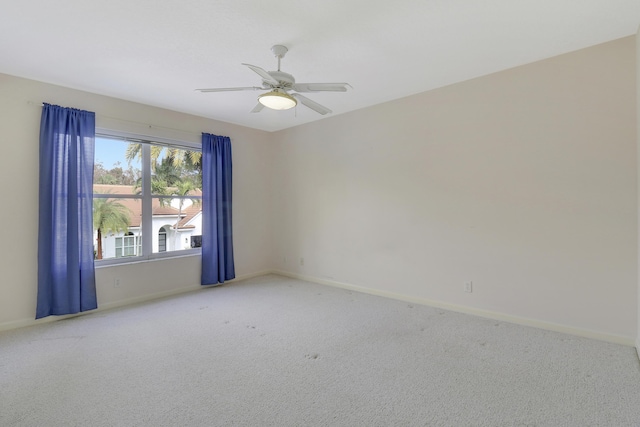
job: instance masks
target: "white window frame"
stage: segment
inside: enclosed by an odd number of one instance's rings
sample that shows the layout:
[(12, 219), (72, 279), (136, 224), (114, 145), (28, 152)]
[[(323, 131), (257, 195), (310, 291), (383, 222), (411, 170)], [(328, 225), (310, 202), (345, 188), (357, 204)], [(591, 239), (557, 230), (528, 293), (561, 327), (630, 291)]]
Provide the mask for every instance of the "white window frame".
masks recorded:
[[(132, 257), (136, 257), (142, 255), (142, 245), (141, 247), (142, 236), (130, 234), (129, 235), (119, 236), (115, 237), (115, 246), (116, 258)], [(136, 255), (124, 255), (125, 249), (133, 249)], [(120, 249), (121, 253), (120, 257), (118, 257), (118, 249)], [(130, 242), (133, 241), (133, 244), (124, 244)], [(120, 245), (117, 244), (120, 242)]]
[[(93, 193), (93, 198), (128, 198), (141, 200), (142, 206), (142, 221), (141, 226), (142, 256), (132, 256), (95, 260), (95, 267), (122, 264), (128, 264), (168, 258), (176, 258), (190, 256), (201, 256), (201, 248), (192, 248), (154, 253), (152, 245), (152, 199), (160, 197), (151, 195), (151, 145), (156, 145), (172, 147), (193, 151), (202, 151), (201, 144), (158, 137), (131, 133), (101, 128), (96, 128), (96, 137), (142, 144), (141, 151), (142, 195), (114, 194)], [(184, 199), (202, 199), (198, 196), (189, 196)], [(180, 198), (178, 195), (171, 198)]]

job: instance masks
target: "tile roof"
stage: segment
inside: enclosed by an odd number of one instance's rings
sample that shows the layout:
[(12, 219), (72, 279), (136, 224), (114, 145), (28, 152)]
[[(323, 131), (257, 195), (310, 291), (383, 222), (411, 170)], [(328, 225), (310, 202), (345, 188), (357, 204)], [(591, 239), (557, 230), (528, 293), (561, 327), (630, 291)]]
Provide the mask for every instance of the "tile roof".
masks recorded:
[[(141, 210), (142, 208), (141, 199), (121, 198), (118, 201), (131, 212), (130, 219), (130, 227), (139, 227), (141, 223)], [(94, 193), (121, 195), (133, 195), (137, 194), (133, 186), (121, 185), (94, 184)], [(183, 207), (178, 228), (183, 229), (195, 228), (195, 226), (187, 224), (201, 212), (201, 203), (194, 203), (187, 207)], [(165, 205), (161, 204), (160, 199), (154, 197), (152, 200), (152, 208), (153, 216), (172, 216), (177, 217), (179, 210), (169, 204), (169, 199)], [(202, 196), (202, 192), (199, 189), (192, 192), (194, 196)], [(171, 221), (172, 227), (175, 223), (175, 219)], [(165, 200), (171, 198), (165, 196)]]

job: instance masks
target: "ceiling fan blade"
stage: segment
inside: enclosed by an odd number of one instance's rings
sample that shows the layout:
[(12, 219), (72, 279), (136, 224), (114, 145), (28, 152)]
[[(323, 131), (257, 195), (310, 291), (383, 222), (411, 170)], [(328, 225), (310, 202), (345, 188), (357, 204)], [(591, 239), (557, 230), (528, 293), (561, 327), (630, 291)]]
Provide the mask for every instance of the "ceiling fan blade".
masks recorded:
[(251, 113), (257, 113), (261, 111), (264, 107), (264, 105), (260, 103), (256, 103), (258, 104), (251, 110)]
[(243, 87), (221, 88), (214, 88), (196, 89), (194, 90), (199, 91), (204, 93), (213, 92), (220, 92), (235, 91), (256, 90), (264, 90), (269, 88), (257, 87), (253, 86), (255, 87)]
[(322, 115), (333, 112), (331, 110), (302, 95), (298, 94), (293, 94), (291, 95), (304, 105)]
[(279, 85), (281, 84), (268, 73), (268, 72), (261, 68), (250, 64), (243, 63), (242, 65), (244, 65), (248, 67), (262, 77), (263, 80), (268, 83), (274, 85)]
[(323, 91), (340, 92), (347, 92), (347, 86), (352, 87), (347, 83), (296, 83), (292, 85), (292, 89), (298, 92), (319, 92)]

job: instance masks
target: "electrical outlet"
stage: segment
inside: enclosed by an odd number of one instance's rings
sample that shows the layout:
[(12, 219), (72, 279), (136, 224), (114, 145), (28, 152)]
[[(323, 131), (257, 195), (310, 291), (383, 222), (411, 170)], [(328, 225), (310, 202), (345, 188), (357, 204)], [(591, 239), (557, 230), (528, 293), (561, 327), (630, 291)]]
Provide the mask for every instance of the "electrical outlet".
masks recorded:
[(465, 286), (464, 289), (466, 293), (472, 293), (473, 289), (473, 285), (472, 281), (467, 281), (469, 282), (465, 282)]
[(120, 286), (120, 278), (114, 278), (114, 285), (113, 283), (114, 288), (119, 288)]

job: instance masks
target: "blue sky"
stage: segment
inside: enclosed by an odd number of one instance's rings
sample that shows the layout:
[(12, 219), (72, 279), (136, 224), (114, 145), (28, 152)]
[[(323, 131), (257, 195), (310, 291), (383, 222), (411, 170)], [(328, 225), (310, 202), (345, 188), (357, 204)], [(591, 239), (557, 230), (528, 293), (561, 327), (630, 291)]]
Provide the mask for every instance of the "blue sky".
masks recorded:
[[(96, 137), (95, 142), (95, 163), (100, 162), (103, 164), (104, 168), (108, 170), (113, 168), (115, 163), (119, 161), (124, 170), (128, 167), (128, 163), (125, 157), (125, 152), (129, 143), (124, 141)], [(140, 168), (139, 161), (137, 167)]]

